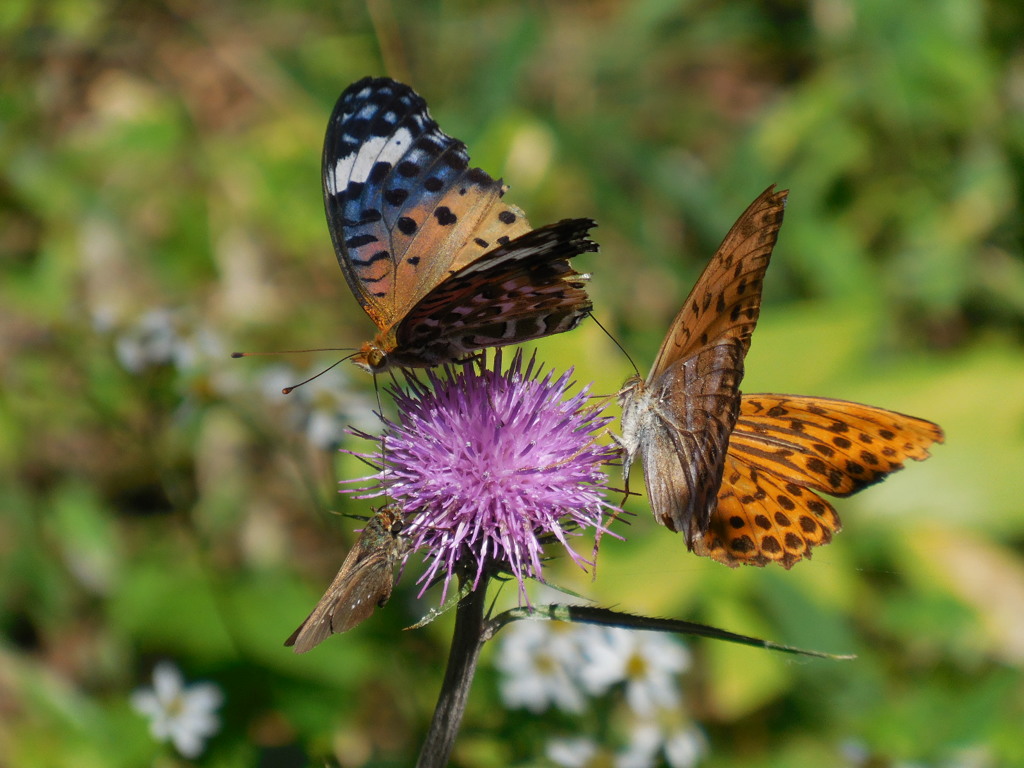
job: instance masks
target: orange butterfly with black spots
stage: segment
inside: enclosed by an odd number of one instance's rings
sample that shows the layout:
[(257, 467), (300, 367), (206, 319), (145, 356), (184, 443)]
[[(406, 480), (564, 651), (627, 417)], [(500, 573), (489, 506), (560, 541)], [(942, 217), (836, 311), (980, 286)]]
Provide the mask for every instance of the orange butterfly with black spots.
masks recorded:
[(740, 393), (745, 357), (759, 314), (763, 281), (782, 222), (788, 192), (768, 188), (741, 215), (698, 280), (670, 328), (647, 379), (631, 377), (620, 392), (624, 474), (639, 454), (650, 504), (658, 522), (684, 535), (689, 550), (731, 566), (778, 563), (787, 568), (811, 554), (811, 547), (827, 543), (842, 526), (834, 507), (818, 493), (847, 497), (901, 469), (907, 459), (927, 459), (929, 446), (944, 439), (942, 430), (932, 422), (871, 406), (819, 397)]

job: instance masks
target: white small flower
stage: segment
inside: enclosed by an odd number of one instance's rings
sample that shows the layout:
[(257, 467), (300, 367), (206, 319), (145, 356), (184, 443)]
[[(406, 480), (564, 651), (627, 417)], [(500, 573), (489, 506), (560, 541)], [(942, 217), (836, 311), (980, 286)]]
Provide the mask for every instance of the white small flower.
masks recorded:
[(351, 389), (340, 371), (332, 371), (309, 381), (285, 397), (281, 391), (320, 373), (323, 369), (300, 372), (287, 365), (279, 365), (270, 368), (263, 374), (260, 387), (264, 396), (270, 403), (286, 409), (287, 417), (295, 429), (304, 431), (309, 441), (317, 447), (327, 450), (336, 449), (342, 441), (350, 424), (360, 429), (372, 429), (379, 423), (372, 412), (374, 406), (371, 401)]
[(203, 750), (205, 740), (217, 732), (220, 724), (215, 712), (223, 702), (223, 694), (219, 687), (211, 683), (198, 683), (186, 687), (180, 671), (170, 662), (161, 662), (153, 670), (153, 689), (138, 689), (131, 695), (131, 704), (136, 711), (150, 719), (150, 732), (157, 741), (164, 742), (170, 740), (181, 755), (187, 758), (197, 758)]
[(135, 320), (133, 324), (119, 332), (114, 340), (115, 354), (122, 366), (131, 373), (139, 374), (148, 369), (163, 367), (171, 368), (181, 377), (187, 389), (214, 392), (224, 396), (240, 390), (237, 374), (227, 368), (228, 355), (219, 335), (189, 319), (187, 313), (160, 308), (147, 311)]
[(507, 628), (495, 664), (504, 676), (500, 686), (502, 697), (508, 707), (524, 707), (535, 713), (540, 713), (552, 704), (566, 712), (578, 713), (584, 710), (585, 698), (574, 678), (582, 656), (576, 635), (577, 628), (569, 624), (532, 621), (521, 621)]
[(553, 739), (548, 743), (546, 751), (548, 758), (556, 764), (565, 768), (585, 768), (595, 764), (599, 753), (598, 745), (592, 739), (581, 737), (575, 738), (559, 738)]
[(633, 727), (628, 749), (620, 755), (617, 764), (620, 768), (642, 768), (660, 763), (656, 758), (663, 749), (667, 764), (673, 768), (693, 768), (706, 751), (706, 746), (703, 735), (699, 729), (691, 723), (682, 720), (680, 712), (663, 710), (656, 718), (639, 722)]
[[(664, 740), (665, 735), (659, 725), (652, 723), (645, 723), (633, 730), (631, 741), (625, 749), (612, 754), (610, 750), (597, 744), (593, 739), (582, 737), (552, 739), (546, 749), (548, 758), (558, 765), (567, 768), (652, 768), (666, 763), (659, 760), (659, 754), (664, 746), (667, 763), (671, 768), (693, 768), (697, 759), (703, 752), (701, 733), (691, 726), (671, 734), (668, 741)], [(690, 748), (699, 744), (700, 752), (670, 752), (669, 744), (684, 738)]]
[(674, 768), (693, 768), (707, 752), (707, 743), (704, 735), (699, 728), (693, 725), (689, 725), (669, 734), (666, 739), (664, 748), (668, 764)]
[(220, 361), (222, 365), (228, 361), (228, 354), (225, 348), (223, 341), (219, 335), (205, 327), (197, 327), (192, 329), (191, 334), (183, 336), (175, 346), (173, 352), (173, 362), (178, 371), (187, 371), (209, 366), (212, 361)]
[(616, 763), (617, 768), (649, 768), (655, 764), (655, 758), (662, 745), (662, 735), (659, 727), (654, 722), (645, 722), (632, 729), (630, 741), (626, 749), (617, 756)]
[(174, 360), (181, 341), (178, 331), (174, 313), (165, 309), (155, 309), (147, 312), (131, 327), (118, 336), (115, 342), (115, 354), (124, 368), (133, 373), (138, 373), (147, 367), (171, 364)]
[(854, 739), (847, 739), (839, 745), (839, 750), (844, 759), (848, 764), (857, 768), (866, 765), (871, 758), (871, 753), (869, 748), (864, 742)]
[(673, 709), (679, 704), (678, 674), (686, 670), (690, 661), (688, 652), (677, 640), (663, 633), (610, 628), (601, 633), (601, 642), (593, 642), (588, 646), (587, 662), (582, 671), (581, 678), (587, 690), (593, 694), (602, 694), (615, 684), (625, 683), (626, 700), (633, 712), (641, 716), (651, 715), (659, 709)]

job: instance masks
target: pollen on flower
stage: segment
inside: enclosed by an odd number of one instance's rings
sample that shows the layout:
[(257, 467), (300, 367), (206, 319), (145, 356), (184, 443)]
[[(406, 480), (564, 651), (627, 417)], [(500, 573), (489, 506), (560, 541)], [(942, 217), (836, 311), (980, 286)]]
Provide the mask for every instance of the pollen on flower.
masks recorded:
[(521, 599), (525, 600), (524, 579), (541, 577), (543, 544), (557, 540), (583, 569), (593, 563), (569, 547), (568, 538), (593, 528), (596, 538), (607, 531), (604, 517), (621, 511), (604, 499), (607, 479), (602, 467), (617, 458), (617, 448), (596, 442), (596, 437), (610, 420), (588, 401), (587, 387), (570, 396), (572, 370), (556, 378), (531, 359), (526, 365), (518, 352), (505, 371), (499, 351), (491, 368), (480, 369), (475, 362), (426, 374), (425, 381), (408, 374), (406, 386), (391, 387), (398, 413), (395, 421), (385, 420), (385, 432), (376, 451), (356, 454), (380, 469), (375, 475), (354, 482), (373, 481), (359, 492), (360, 499), (388, 494), (412, 516), (404, 532), (414, 550), (423, 550), (429, 566), (421, 580), (425, 588), (442, 579), (446, 589), (456, 571), (471, 577), (475, 588), (485, 573), (508, 572), (519, 581)]

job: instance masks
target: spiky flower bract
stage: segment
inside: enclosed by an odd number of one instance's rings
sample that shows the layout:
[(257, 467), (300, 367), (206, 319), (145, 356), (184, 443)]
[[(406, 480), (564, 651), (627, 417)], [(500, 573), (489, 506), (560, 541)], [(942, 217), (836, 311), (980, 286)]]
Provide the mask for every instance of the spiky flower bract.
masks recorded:
[(421, 581), (427, 586), (443, 578), (446, 589), (456, 571), (471, 578), (475, 589), (485, 573), (507, 572), (518, 580), (521, 599), (525, 599), (524, 579), (541, 579), (543, 544), (556, 539), (581, 568), (593, 564), (570, 547), (567, 538), (591, 527), (598, 537), (607, 530), (602, 517), (620, 511), (604, 499), (607, 479), (601, 467), (617, 457), (617, 448), (596, 442), (596, 435), (611, 420), (589, 403), (587, 387), (569, 397), (571, 369), (557, 378), (532, 359), (526, 365), (518, 352), (504, 372), (498, 352), (493, 367), (482, 369), (474, 362), (426, 374), (426, 381), (407, 374), (407, 387), (391, 387), (398, 413), (396, 421), (385, 420), (385, 433), (377, 452), (358, 454), (379, 468), (375, 485), (361, 496), (389, 495), (412, 516), (404, 533), (414, 550), (423, 550), (429, 566)]

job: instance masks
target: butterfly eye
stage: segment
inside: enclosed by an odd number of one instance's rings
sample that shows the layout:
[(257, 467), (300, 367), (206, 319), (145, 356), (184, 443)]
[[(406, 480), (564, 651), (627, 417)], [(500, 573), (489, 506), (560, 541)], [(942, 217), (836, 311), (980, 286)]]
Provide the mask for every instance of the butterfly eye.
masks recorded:
[(643, 380), (638, 376), (633, 376), (625, 382), (617, 394), (617, 400), (620, 406), (624, 406), (626, 403), (631, 401), (637, 389), (643, 385)]
[(372, 373), (381, 369), (387, 356), (383, 349), (372, 342), (365, 343), (359, 353), (352, 358), (354, 363), (367, 372)]

